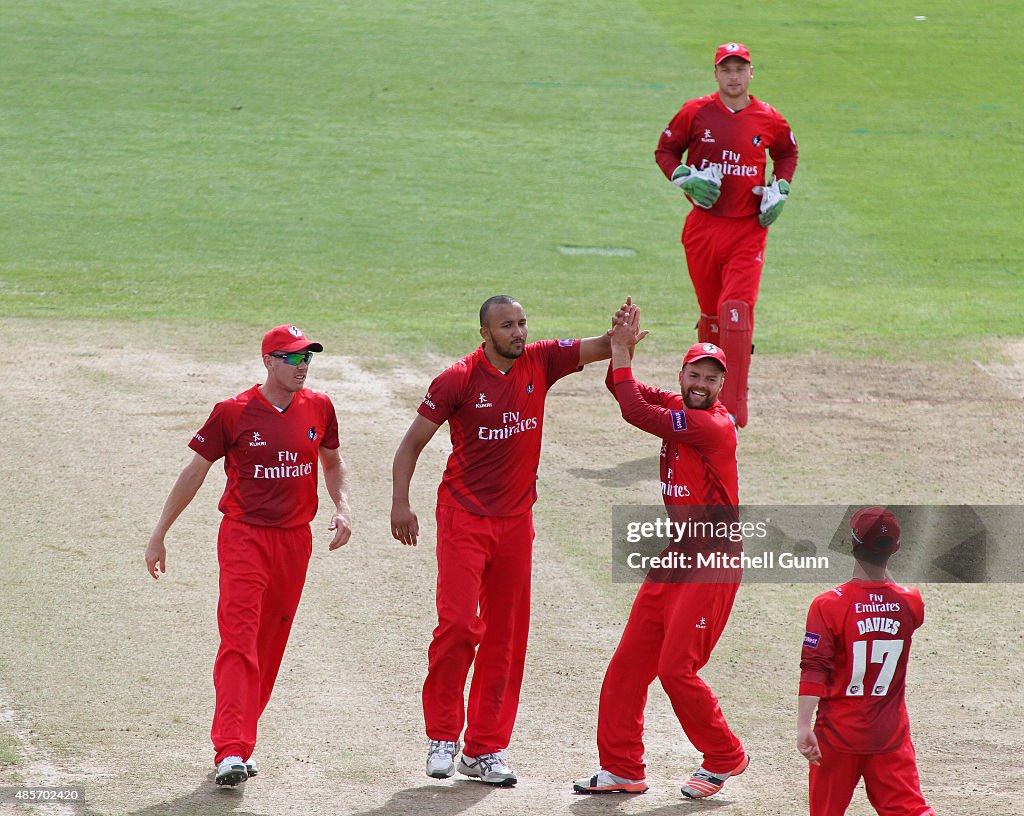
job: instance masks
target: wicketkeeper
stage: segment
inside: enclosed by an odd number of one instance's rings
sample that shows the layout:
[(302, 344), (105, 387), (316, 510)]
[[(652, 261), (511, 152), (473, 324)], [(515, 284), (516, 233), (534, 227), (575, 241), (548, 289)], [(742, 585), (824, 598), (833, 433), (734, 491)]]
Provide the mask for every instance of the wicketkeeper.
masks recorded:
[[(778, 218), (788, 197), (798, 158), (797, 144), (786, 120), (771, 106), (747, 94), (753, 71), (749, 50), (740, 43), (727, 43), (716, 49), (714, 73), (719, 92), (688, 101), (663, 131), (654, 156), (666, 177), (683, 190), (695, 206), (687, 217), (682, 235), (688, 270), (699, 303), (698, 340), (722, 346), (731, 367), (720, 398), (740, 428), (747, 424), (747, 386), (754, 322), (754, 311), (764, 259), (768, 227)], [(766, 181), (766, 158), (771, 155), (774, 176)]]

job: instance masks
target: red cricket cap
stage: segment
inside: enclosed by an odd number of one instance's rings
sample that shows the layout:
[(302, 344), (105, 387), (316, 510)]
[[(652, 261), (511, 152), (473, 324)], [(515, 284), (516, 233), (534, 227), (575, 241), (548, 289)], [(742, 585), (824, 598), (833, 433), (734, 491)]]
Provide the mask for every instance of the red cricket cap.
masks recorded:
[(719, 46), (715, 55), (714, 65), (718, 65), (724, 60), (729, 57), (737, 57), (749, 63), (752, 62), (748, 48), (742, 44), (734, 42), (730, 42)]
[(723, 371), (727, 371), (725, 352), (719, 347), (711, 343), (696, 343), (689, 348), (683, 358), (682, 365), (684, 366), (702, 359), (709, 358), (716, 360), (722, 367)]
[(851, 526), (854, 549), (863, 549), (882, 554), (893, 554), (900, 548), (900, 529), (898, 521), (889, 510), (879, 507), (870, 507), (859, 510), (851, 519)]
[(293, 352), (309, 350), (316, 352), (323, 352), (323, 346), (319, 343), (310, 341), (299, 328), (293, 325), (280, 325), (267, 332), (262, 341), (262, 351), (264, 355), (273, 352)]

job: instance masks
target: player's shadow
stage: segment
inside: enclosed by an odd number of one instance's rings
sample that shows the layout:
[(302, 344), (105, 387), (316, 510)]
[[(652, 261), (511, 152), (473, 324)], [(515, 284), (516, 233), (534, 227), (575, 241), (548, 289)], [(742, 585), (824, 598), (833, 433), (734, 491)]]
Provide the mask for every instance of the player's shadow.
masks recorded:
[(614, 486), (637, 483), (654, 479), (658, 473), (659, 457), (645, 457), (645, 458), (622, 462), (608, 467), (586, 468), (574, 468), (567, 470), (570, 474), (577, 477), (596, 481), (603, 485)]
[[(146, 807), (140, 810), (125, 812), (125, 816), (258, 816), (245, 808), (243, 798), (244, 788), (235, 788), (219, 787), (214, 784), (212, 770), (193, 792), (178, 798)], [(109, 816), (109, 814), (94, 810), (86, 803), (75, 806), (73, 810), (74, 816)]]
[[(728, 800), (694, 800), (682, 798), (675, 803), (645, 810), (637, 806), (637, 799), (642, 804), (646, 794), (599, 794), (595, 795), (581, 795), (568, 807), (573, 816), (604, 816), (627, 813), (648, 816), (683, 816), (693, 814), (735, 804)], [(631, 804), (627, 811), (623, 806), (627, 803)]]
[(456, 780), (450, 784), (427, 784), (401, 790), (394, 793), (388, 801), (376, 808), (351, 814), (349, 816), (452, 816), (473, 807), (490, 794), (501, 795), (509, 791), (469, 780)]

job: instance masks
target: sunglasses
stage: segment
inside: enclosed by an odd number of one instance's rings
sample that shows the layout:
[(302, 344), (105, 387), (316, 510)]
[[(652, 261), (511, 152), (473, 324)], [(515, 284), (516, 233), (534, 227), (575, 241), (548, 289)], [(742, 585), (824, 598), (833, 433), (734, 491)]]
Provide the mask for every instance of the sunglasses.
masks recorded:
[(277, 353), (270, 353), (269, 356), (275, 357), (283, 360), (289, 365), (296, 366), (302, 363), (309, 364), (312, 359), (314, 351), (305, 351), (303, 352)]

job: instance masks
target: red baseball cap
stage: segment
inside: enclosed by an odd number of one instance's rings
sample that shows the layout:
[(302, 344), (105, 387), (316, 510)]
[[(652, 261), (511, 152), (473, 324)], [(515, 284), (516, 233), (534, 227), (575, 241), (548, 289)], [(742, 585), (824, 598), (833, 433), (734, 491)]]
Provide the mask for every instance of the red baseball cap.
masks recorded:
[(323, 346), (319, 343), (310, 341), (299, 328), (293, 325), (280, 325), (267, 332), (262, 341), (262, 351), (264, 355), (273, 352), (289, 352), (306, 351), (323, 352)]
[(722, 367), (723, 371), (727, 371), (726, 358), (723, 350), (717, 346), (711, 343), (696, 343), (689, 348), (683, 358), (682, 365), (684, 366), (702, 359), (709, 358), (716, 360)]
[(715, 55), (714, 65), (718, 65), (724, 60), (729, 57), (737, 57), (749, 63), (752, 62), (748, 48), (742, 44), (734, 42), (730, 42), (719, 46)]
[(882, 507), (870, 507), (859, 510), (851, 519), (851, 526), (854, 549), (863, 549), (882, 554), (893, 554), (900, 548), (900, 528), (897, 520), (891, 512)]

